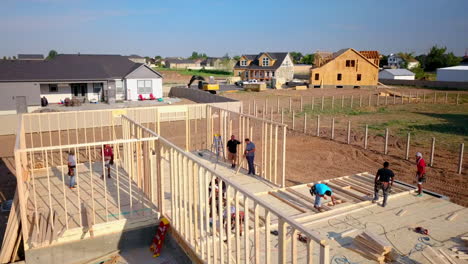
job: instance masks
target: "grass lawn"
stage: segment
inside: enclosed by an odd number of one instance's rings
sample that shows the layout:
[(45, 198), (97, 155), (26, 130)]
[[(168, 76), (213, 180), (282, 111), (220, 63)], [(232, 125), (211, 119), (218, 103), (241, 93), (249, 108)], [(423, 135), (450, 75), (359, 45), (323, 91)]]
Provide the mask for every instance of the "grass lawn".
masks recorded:
[(174, 69), (159, 67), (155, 67), (154, 70), (161, 72), (170, 72), (168, 71), (176, 72), (183, 75), (188, 75), (192, 76), (193, 75), (197, 75), (205, 77), (213, 76), (216, 77), (228, 77), (233, 76), (232, 72), (223, 71), (219, 70), (198, 70), (178, 69)]

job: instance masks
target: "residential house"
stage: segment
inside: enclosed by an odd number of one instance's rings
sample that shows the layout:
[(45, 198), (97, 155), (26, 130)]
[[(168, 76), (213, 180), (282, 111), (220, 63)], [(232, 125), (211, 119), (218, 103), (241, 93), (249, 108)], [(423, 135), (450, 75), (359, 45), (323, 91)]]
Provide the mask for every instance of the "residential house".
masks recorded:
[(404, 60), (402, 58), (397, 55), (392, 53), (392, 54), (389, 55), (387, 59), (387, 63), (388, 67), (393, 68), (401, 68), (402, 64), (403, 66)]
[(215, 57), (208, 57), (208, 58), (202, 61), (200, 65), (203, 68), (208, 69), (221, 70), (232, 71), (235, 64), (236, 64), (236, 60), (222, 57), (223, 58)]
[(388, 79), (393, 80), (415, 80), (415, 73), (412, 72), (406, 69), (385, 69), (379, 72), (379, 79), (388, 80)]
[(437, 71), (437, 81), (459, 82), (468, 82), (468, 65), (459, 65), (457, 66), (448, 67), (442, 68), (438, 68)]
[(196, 60), (182, 59), (174, 58), (176, 59), (166, 59), (165, 62), (165, 66), (166, 68), (177, 69), (185, 69), (193, 67), (200, 67), (200, 60)]
[(275, 78), (280, 78), (289, 81), (293, 79), (294, 71), (294, 66), (291, 58), (289, 52), (263, 52), (256, 55), (242, 55), (240, 59), (234, 67), (234, 76), (239, 76), (243, 80), (249, 80), (254, 79), (260, 81), (269, 81)]
[(379, 58), (379, 53), (376, 51), (357, 51), (351, 48), (347, 48), (334, 53), (316, 53), (314, 65), (310, 72), (310, 85), (315, 88), (353, 88), (376, 87), (378, 82)]
[(117, 100), (138, 100), (139, 95), (148, 98), (151, 93), (157, 98), (162, 97), (162, 76), (144, 64), (135, 63), (120, 55), (105, 55), (61, 54), (50, 60), (38, 61), (19, 60), (11, 61), (0, 61), (0, 114), (31, 111), (40, 106), (40, 98), (44, 96), (48, 99), (49, 103), (58, 103), (66, 98), (74, 98), (85, 101), (105, 101), (111, 104)]
[(147, 62), (145, 57), (142, 57), (138, 55), (131, 55), (126, 57), (132, 62), (137, 63), (146, 64)]
[[(388, 60), (387, 67), (397, 69), (404, 68), (405, 60), (399, 56), (395, 54), (390, 54), (388, 57), (387, 62)], [(408, 69), (412, 69), (417, 67), (421, 64), (418, 63), (420, 62), (413, 58), (410, 58), (407, 62), (406, 68)]]
[(17, 59), (20, 60), (44, 60), (44, 56), (41, 54), (18, 54), (18, 55)]

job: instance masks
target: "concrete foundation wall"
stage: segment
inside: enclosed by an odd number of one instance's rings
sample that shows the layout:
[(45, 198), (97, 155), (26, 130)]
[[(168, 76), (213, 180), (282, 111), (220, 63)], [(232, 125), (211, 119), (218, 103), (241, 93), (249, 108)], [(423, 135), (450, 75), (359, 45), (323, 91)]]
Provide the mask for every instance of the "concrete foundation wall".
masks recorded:
[(416, 80), (387, 80), (381, 79), (380, 82), (387, 85), (398, 85), (411, 86), (426, 87), (442, 89), (468, 90), (468, 82), (452, 82), (438, 81)]

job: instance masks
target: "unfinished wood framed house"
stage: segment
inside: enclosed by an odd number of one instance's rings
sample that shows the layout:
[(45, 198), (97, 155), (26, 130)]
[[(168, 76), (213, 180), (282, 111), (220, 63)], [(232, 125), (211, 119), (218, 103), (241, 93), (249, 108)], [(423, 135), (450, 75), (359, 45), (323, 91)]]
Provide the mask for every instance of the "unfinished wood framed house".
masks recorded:
[(357, 51), (351, 48), (340, 50), (334, 53), (322, 52), (316, 52), (314, 59), (314, 67), (311, 68), (310, 73), (310, 85), (314, 88), (375, 88), (378, 82), (379, 62), (379, 53), (376, 51)]

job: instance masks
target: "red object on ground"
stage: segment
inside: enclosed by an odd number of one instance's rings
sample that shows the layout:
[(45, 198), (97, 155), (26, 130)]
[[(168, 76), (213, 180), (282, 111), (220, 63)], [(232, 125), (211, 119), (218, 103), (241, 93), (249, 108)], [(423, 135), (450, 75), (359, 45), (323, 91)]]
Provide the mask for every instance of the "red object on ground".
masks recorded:
[(149, 96), (151, 97), (148, 99), (152, 100), (156, 100), (156, 99), (152, 93), (151, 92)]
[(426, 229), (422, 227), (416, 227), (415, 230), (415, 232), (425, 235), (428, 235), (429, 233), (428, 229)]
[(146, 99), (140, 94), (138, 97), (138, 100), (143, 101)]
[(161, 251), (167, 231), (170, 226), (169, 222), (165, 217), (161, 218), (160, 223), (158, 227), (157, 232), (153, 239), (152, 243), (150, 247), (150, 251), (153, 252), (153, 257), (157, 257), (160, 256)]

